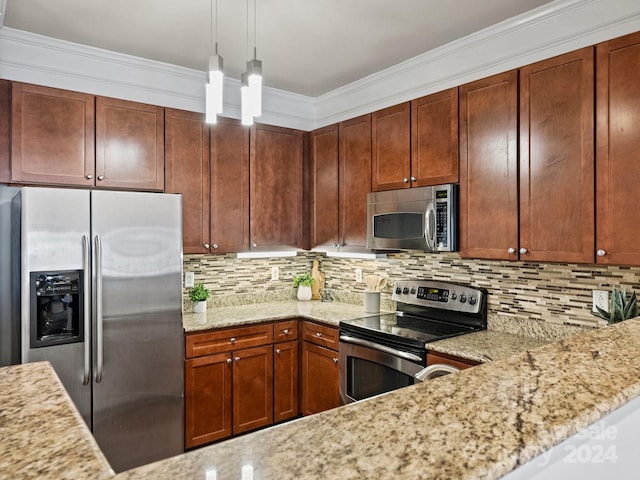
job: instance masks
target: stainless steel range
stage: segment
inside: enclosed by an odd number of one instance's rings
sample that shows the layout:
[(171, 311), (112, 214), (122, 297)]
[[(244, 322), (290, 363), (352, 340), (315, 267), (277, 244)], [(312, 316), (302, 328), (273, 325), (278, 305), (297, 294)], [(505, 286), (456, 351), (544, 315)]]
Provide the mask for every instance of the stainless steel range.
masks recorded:
[(433, 341), (486, 329), (487, 325), (487, 292), (483, 289), (453, 283), (425, 280), (404, 280), (395, 282), (392, 298), (397, 302), (397, 311), (393, 314), (387, 314), (340, 322), (340, 395), (342, 403), (349, 403), (413, 384), (418, 381), (414, 376), (426, 367), (426, 344)]

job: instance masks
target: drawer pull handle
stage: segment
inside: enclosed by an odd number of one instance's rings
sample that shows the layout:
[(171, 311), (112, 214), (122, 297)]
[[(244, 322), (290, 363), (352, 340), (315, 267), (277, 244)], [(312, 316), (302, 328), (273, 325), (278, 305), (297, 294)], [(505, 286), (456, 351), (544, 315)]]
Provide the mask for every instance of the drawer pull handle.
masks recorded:
[(280, 354), (280, 349), (276, 349), (276, 354)]
[(316, 332), (316, 337), (320, 338), (322, 335), (322, 333), (320, 332)]
[(332, 358), (332, 359), (335, 365), (336, 364), (338, 363), (338, 358), (334, 358), (336, 357)]
[(230, 339), (230, 343), (234, 344), (236, 342), (236, 338), (235, 337), (231, 337)]
[(290, 329), (284, 329), (283, 332), (284, 335), (288, 335), (290, 333), (289, 330)]

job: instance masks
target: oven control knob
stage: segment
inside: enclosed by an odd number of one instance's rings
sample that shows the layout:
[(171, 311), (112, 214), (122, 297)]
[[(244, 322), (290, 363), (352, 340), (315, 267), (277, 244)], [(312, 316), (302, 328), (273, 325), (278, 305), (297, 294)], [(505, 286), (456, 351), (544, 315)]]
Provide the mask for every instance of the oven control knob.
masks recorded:
[(401, 294), (402, 290), (401, 287), (396, 287), (395, 292), (397, 294)]
[(457, 295), (456, 293), (452, 293), (450, 298), (451, 298), (452, 301), (455, 301), (457, 299)]
[(413, 296), (416, 292), (416, 288), (414, 287), (412, 287), (410, 292)]
[(466, 303), (467, 299), (467, 297), (463, 294), (461, 294), (460, 297), (460, 302), (462, 303)]
[(474, 296), (470, 296), (468, 300), (468, 303), (471, 305), (475, 305), (476, 303), (476, 297)]
[(402, 293), (406, 295), (407, 294), (409, 293), (409, 289), (408, 287), (404, 287), (402, 291)]

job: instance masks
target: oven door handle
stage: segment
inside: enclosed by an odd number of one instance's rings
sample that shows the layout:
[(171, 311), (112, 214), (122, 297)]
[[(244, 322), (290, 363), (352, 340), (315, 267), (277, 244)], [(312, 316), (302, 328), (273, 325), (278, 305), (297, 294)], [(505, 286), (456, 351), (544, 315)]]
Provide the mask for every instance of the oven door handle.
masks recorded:
[(345, 335), (340, 335), (339, 340), (344, 343), (348, 343), (362, 346), (370, 348), (401, 358), (414, 362), (422, 362), (422, 358), (417, 355), (411, 353), (400, 351), (390, 347), (373, 342)]

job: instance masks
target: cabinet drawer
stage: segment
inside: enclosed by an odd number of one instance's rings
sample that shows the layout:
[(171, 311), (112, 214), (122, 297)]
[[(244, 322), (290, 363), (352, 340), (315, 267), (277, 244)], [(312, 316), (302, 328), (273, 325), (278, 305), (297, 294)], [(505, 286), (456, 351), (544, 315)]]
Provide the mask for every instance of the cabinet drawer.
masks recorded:
[(303, 324), (303, 329), (302, 333), (303, 339), (312, 343), (338, 351), (339, 337), (338, 329), (333, 327), (327, 326), (305, 321)]
[(221, 330), (204, 333), (190, 334), (186, 337), (185, 353), (187, 358), (195, 357), (239, 349), (269, 344), (273, 343), (273, 324), (259, 325)]
[(274, 343), (282, 342), (287, 341), (294, 340), (298, 338), (298, 320), (290, 320), (278, 322), (274, 324)]

